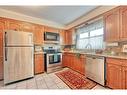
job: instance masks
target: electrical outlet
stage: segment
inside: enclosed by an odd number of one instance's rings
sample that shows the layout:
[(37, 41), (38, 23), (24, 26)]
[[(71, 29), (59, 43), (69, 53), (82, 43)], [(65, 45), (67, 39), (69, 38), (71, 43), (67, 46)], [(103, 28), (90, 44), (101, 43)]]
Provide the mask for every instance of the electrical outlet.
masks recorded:
[(127, 44), (125, 45), (123, 45), (123, 52), (127, 52)]

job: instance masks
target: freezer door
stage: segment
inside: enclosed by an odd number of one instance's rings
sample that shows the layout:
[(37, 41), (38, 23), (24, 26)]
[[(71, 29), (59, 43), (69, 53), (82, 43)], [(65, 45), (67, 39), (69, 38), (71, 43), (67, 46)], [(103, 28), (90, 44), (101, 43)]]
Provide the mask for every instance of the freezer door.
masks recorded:
[(23, 32), (19, 31), (21, 32), (17, 31), (6, 31), (4, 34), (4, 42), (6, 46), (33, 46), (33, 34), (28, 32)]
[(33, 59), (34, 56), (33, 51), (33, 47), (21, 47), (23, 48), (19, 47), (9, 47), (5, 48), (6, 50), (6, 54), (5, 56), (7, 57), (4, 57), (4, 84), (10, 83), (16, 81), (24, 79), (31, 77), (35, 76), (34, 75)]

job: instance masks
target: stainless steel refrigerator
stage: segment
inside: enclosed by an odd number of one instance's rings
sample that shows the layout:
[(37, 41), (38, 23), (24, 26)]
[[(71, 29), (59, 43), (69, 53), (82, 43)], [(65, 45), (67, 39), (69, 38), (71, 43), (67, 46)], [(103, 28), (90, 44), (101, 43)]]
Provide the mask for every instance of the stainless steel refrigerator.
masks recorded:
[(34, 55), (33, 38), (33, 34), (28, 32), (16, 31), (5, 31), (4, 34), (4, 84), (6, 84), (20, 80), (21, 80), (32, 77), (34, 76), (34, 72), (33, 59)]

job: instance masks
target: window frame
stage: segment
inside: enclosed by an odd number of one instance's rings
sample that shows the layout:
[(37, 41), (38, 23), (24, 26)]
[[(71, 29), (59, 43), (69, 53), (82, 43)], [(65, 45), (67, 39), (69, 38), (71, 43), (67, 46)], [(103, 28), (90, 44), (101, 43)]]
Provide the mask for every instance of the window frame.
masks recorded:
[[(89, 50), (87, 48), (81, 49), (77, 48), (77, 44), (78, 40), (79, 39), (83, 40), (81, 39), (87, 39), (89, 41), (91, 37), (92, 38), (101, 37), (102, 35), (103, 39), (103, 43), (104, 42), (104, 27), (102, 27), (103, 33), (103, 34), (94, 36), (90, 36), (90, 32), (92, 31), (87, 31), (88, 33), (88, 37), (82, 38), (80, 38), (80, 34), (76, 36), (78, 37), (76, 40), (76, 49), (79, 50)], [(93, 50), (97, 50), (95, 49), (90, 49)], [(98, 27), (98, 29), (99, 29), (99, 28)], [(96, 28), (96, 30), (97, 30), (97, 29)], [(84, 31), (84, 33), (85, 33), (85, 32)], [(81, 34), (82, 34), (82, 33), (81, 32)], [(88, 42), (88, 43), (89, 43), (90, 42)]]

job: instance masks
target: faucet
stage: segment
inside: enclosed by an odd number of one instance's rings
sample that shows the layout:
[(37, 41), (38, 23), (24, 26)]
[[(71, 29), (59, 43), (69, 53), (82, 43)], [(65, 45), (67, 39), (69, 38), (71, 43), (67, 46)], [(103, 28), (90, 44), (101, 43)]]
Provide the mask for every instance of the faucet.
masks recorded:
[(85, 48), (88, 49), (92, 49), (92, 45), (89, 43), (88, 43)]

